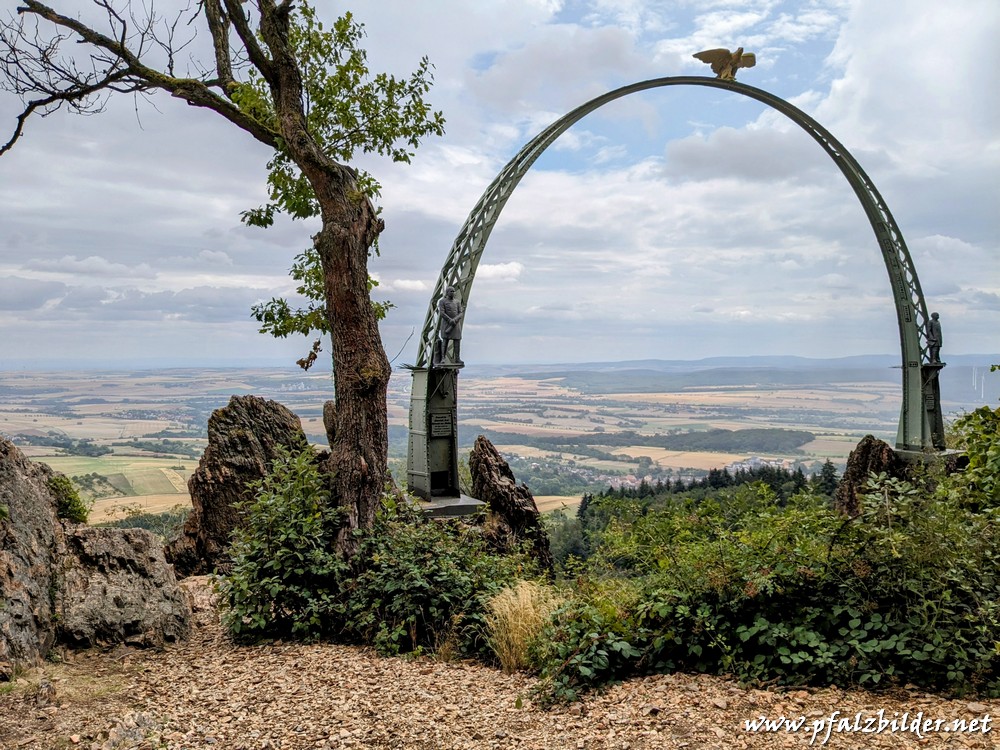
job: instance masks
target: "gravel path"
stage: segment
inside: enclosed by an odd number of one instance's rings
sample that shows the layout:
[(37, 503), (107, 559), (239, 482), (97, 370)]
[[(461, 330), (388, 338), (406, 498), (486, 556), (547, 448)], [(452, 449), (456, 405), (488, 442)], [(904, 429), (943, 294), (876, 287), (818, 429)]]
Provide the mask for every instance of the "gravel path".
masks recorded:
[[(235, 647), (221, 632), (205, 579), (187, 579), (196, 603), (196, 628), (192, 639), (158, 654), (121, 648), (111, 652), (67, 654), (67, 661), (27, 674), (5, 693), (0, 685), (0, 748), (49, 750), (78, 747), (90, 750), (222, 748), (236, 750), (367, 748), (438, 750), (581, 748), (591, 750), (774, 748), (809, 748), (814, 724), (836, 711), (852, 725), (861, 711), (860, 728), (878, 729), (878, 710), (884, 721), (906, 719), (908, 726), (920, 711), (924, 720), (971, 720), (1000, 714), (1000, 701), (946, 700), (916, 691), (881, 695), (830, 688), (786, 691), (746, 689), (722, 678), (694, 675), (665, 675), (630, 681), (568, 707), (541, 710), (529, 700), (533, 679), (523, 675), (508, 675), (476, 664), (379, 658), (366, 649), (330, 645), (272, 644), (254, 647)], [(1000, 748), (1000, 731), (917, 733), (886, 728), (879, 732), (832, 732), (827, 748)], [(800, 731), (748, 732), (745, 721), (761, 718), (806, 717)], [(812, 745), (822, 746), (825, 726)]]

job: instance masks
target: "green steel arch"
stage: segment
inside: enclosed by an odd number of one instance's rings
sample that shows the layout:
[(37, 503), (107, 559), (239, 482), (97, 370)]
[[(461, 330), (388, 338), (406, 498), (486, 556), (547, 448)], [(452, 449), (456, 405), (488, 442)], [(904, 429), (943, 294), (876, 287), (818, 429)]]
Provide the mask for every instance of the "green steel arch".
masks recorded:
[[(812, 137), (823, 148), (844, 174), (859, 200), (872, 227), (889, 276), (898, 321), (902, 358), (902, 404), (896, 447), (901, 450), (921, 452), (944, 449), (944, 441), (938, 380), (941, 364), (930, 362), (928, 339), (929, 318), (917, 275), (902, 235), (890, 211), (871, 179), (845, 147), (814, 119), (793, 105), (763, 90), (738, 82), (698, 76), (675, 76), (648, 80), (616, 89), (581, 105), (547, 127), (520, 150), (497, 175), (470, 213), (455, 240), (436, 284), (422, 330), (414, 373), (434, 371), (432, 360), (440, 322), (436, 304), (448, 286), (455, 287), (465, 315), (475, 274), (488, 239), (509, 197), (535, 161), (560, 135), (585, 116), (613, 100), (648, 89), (682, 85), (722, 89), (753, 98), (786, 115)], [(430, 436), (428, 405), (426, 387), (441, 393), (441, 383), (415, 383), (411, 396), (410, 487), (417, 480), (417, 494), (429, 497), (433, 492), (420, 490), (420, 467), (432, 471), (421, 457), (421, 434)], [(452, 391), (457, 387), (457, 371), (451, 371)], [(458, 428), (452, 419), (452, 433)]]

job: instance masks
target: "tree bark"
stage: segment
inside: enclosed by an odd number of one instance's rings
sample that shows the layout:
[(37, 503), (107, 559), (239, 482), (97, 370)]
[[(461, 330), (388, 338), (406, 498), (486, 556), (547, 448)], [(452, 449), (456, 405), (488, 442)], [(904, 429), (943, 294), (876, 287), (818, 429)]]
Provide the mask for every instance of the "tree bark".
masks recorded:
[(354, 170), (329, 158), (308, 130), (304, 109), (301, 72), (289, 44), (288, 14), (271, 2), (261, 2), (261, 35), (272, 55), (270, 86), (286, 150), (309, 181), (321, 211), (322, 229), (312, 238), (323, 270), (326, 308), (332, 341), (335, 384), (335, 415), (334, 436), (327, 465), (333, 495), (345, 512), (345, 521), (337, 539), (337, 551), (348, 558), (359, 545), (354, 531), (371, 527), (388, 479), (386, 394), (391, 369), (381, 341), (376, 315), (369, 296), (367, 262), (370, 248), (384, 227), (368, 197), (358, 188)]
[[(369, 297), (367, 265), (368, 249), (382, 222), (374, 222), (374, 211), (365, 199), (353, 212), (355, 221), (327, 222), (314, 240), (324, 272), (326, 305), (332, 337), (335, 380), (335, 408), (333, 438), (327, 466), (335, 496), (346, 513), (345, 522), (337, 538), (338, 552), (348, 557), (356, 551), (357, 540), (352, 531), (371, 527), (389, 478), (387, 464), (388, 439), (386, 397), (391, 368), (381, 342), (374, 310)], [(341, 203), (334, 208), (353, 208)]]

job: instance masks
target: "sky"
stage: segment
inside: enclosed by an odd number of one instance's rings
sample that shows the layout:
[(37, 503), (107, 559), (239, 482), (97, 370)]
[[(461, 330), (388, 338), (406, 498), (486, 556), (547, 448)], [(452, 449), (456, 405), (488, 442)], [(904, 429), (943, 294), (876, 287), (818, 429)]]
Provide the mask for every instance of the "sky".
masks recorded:
[[(738, 80), (785, 98), (819, 121), (850, 150), (883, 195), (913, 257), (929, 310), (940, 312), (947, 354), (1000, 353), (1000, 89), (992, 81), (1000, 63), (1000, 5), (994, 0), (806, 0), (675, 0), (666, 3), (629, 0), (374, 0), (352, 8), (365, 28), (370, 68), (406, 76), (426, 54), (435, 67), (431, 104), (445, 113), (446, 134), (423, 143), (409, 165), (363, 156), (354, 163), (379, 179), (386, 228), (370, 270), (380, 283), (376, 296), (395, 305), (382, 325), (384, 347), (396, 366), (413, 361), (432, 290), (458, 231), (488, 184), (529, 139), (569, 110), (612, 89), (647, 79), (678, 75), (713, 75), (692, 53), (709, 48), (742, 46), (757, 55), (756, 68), (739, 70)], [(705, 87), (669, 87), (627, 96), (585, 117), (547, 150), (520, 183), (495, 226), (466, 306), (462, 359), (471, 364), (680, 359), (756, 354), (831, 357), (899, 352), (899, 336), (887, 273), (872, 231), (846, 180), (819, 146), (784, 116), (744, 96)], [(0, 160), (0, 369), (71, 366), (212, 366), (291, 363), (309, 349), (306, 339), (276, 340), (257, 332), (251, 305), (294, 292), (287, 270), (317, 228), (315, 223), (285, 220), (266, 230), (244, 227), (239, 212), (264, 203), (267, 149), (214, 114), (158, 94), (150, 99), (111, 98), (103, 113), (82, 118), (65, 112), (31, 120), (21, 141)], [(7, 140), (22, 105), (16, 96), (0, 91), (0, 140)], [(178, 59), (184, 66), (207, 51), (204, 33)], [(83, 0), (51, 0), (53, 7), (91, 14)], [(330, 20), (342, 4), (315, 3)], [(0, 0), (0, 16), (8, 17), (17, 0)], [(155, 7), (165, 14), (179, 2), (161, 0)]]

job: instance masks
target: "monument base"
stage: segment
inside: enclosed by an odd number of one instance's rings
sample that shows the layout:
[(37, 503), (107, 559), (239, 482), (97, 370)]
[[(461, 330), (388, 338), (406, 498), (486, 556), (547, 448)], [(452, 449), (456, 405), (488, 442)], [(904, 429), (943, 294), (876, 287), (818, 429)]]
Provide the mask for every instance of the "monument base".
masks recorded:
[(459, 517), (473, 514), (485, 508), (485, 503), (468, 495), (462, 494), (456, 497), (437, 497), (429, 501), (421, 501), (420, 505), (427, 516), (433, 518), (448, 518)]
[(917, 465), (938, 462), (943, 462), (946, 471), (950, 473), (967, 467), (969, 460), (967, 454), (963, 451), (953, 449), (937, 450), (918, 450), (895, 447), (894, 452), (901, 460), (910, 465)]

